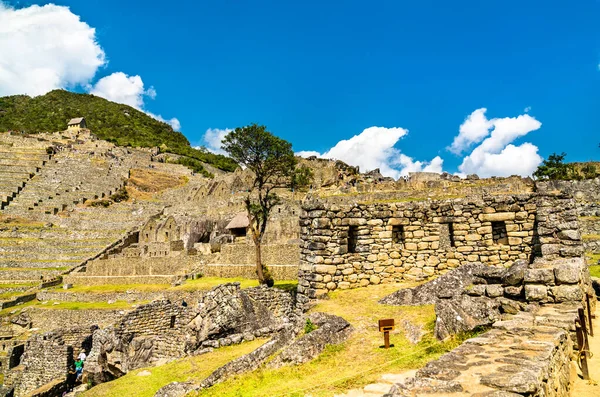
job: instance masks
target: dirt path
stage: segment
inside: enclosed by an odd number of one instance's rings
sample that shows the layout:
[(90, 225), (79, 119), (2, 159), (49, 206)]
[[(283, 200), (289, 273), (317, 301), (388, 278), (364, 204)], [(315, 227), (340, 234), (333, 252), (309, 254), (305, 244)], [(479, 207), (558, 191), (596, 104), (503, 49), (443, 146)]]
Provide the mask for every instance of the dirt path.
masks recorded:
[(578, 376), (575, 382), (571, 395), (575, 397), (596, 397), (600, 396), (600, 310), (596, 310), (596, 318), (593, 319), (594, 337), (589, 337), (590, 351), (594, 354), (592, 358), (588, 360), (588, 365), (590, 377), (593, 381), (586, 381), (582, 379), (580, 369), (577, 367), (577, 372)]

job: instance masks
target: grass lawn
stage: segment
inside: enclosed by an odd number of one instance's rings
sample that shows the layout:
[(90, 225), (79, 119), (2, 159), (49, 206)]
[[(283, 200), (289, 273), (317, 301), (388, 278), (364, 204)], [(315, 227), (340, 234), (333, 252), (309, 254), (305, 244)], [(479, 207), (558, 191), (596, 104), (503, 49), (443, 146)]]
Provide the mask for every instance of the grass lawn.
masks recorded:
[[(389, 284), (351, 290), (339, 291), (330, 294), (330, 299), (321, 301), (313, 310), (341, 315), (353, 325), (355, 330), (349, 340), (342, 344), (328, 347), (323, 354), (311, 362), (298, 366), (284, 367), (276, 370), (268, 369), (260, 369), (248, 374), (235, 377), (197, 394), (202, 397), (265, 396), (329, 396), (374, 382), (384, 373), (399, 373), (405, 370), (419, 367), (457, 346), (466, 336), (443, 343), (436, 340), (432, 334), (435, 317), (433, 305), (417, 307), (381, 305), (377, 303), (378, 299), (398, 289), (398, 285)], [(382, 318), (392, 318), (396, 320), (397, 328), (390, 336), (391, 343), (396, 346), (388, 350), (380, 349), (384, 339), (377, 327), (377, 320)], [(401, 325), (403, 320), (422, 325), (427, 333), (418, 345), (412, 345), (404, 336)]]
[(125, 396), (152, 397), (162, 387), (174, 381), (181, 382), (196, 378), (204, 378), (221, 366), (234, 359), (250, 352), (264, 343), (267, 339), (258, 339), (251, 342), (221, 348), (210, 353), (194, 357), (189, 357), (171, 362), (161, 366), (146, 368), (152, 375), (146, 376), (136, 375), (145, 369), (140, 369), (133, 371), (114, 381), (99, 385), (82, 394), (86, 397), (121, 397)]
[(585, 253), (586, 259), (589, 266), (590, 274), (592, 277), (596, 277), (600, 278), (600, 265), (598, 265), (598, 264), (600, 260), (600, 254)]
[[(171, 290), (172, 291), (186, 291), (209, 290), (220, 284), (235, 282), (240, 282), (242, 288), (254, 287), (259, 285), (257, 280), (238, 278), (203, 277), (193, 280), (186, 280), (181, 286), (173, 287), (169, 284), (126, 284), (87, 286), (75, 286), (71, 289), (63, 290), (61, 286), (54, 287), (50, 290), (71, 293), (104, 293), (134, 291), (147, 292)], [(275, 287), (288, 290), (297, 288), (297, 280), (279, 280), (275, 282)]]

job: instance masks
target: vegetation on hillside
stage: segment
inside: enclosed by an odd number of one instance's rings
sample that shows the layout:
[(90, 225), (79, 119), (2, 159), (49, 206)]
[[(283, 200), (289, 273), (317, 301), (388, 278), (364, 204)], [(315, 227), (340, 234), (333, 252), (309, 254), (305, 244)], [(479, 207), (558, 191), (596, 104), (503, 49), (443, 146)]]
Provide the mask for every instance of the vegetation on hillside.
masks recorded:
[(201, 166), (200, 162), (207, 163), (225, 171), (235, 171), (237, 164), (226, 156), (213, 154), (204, 149), (193, 149), (182, 133), (174, 131), (171, 126), (127, 105), (115, 103), (94, 95), (74, 93), (63, 90), (54, 90), (44, 95), (33, 98), (23, 95), (0, 97), (0, 131), (22, 131), (28, 133), (64, 131), (70, 118), (85, 117), (89, 129), (100, 138), (122, 146), (143, 147), (160, 147), (161, 151), (183, 155), (195, 160), (195, 172), (208, 173)]
[(553, 153), (546, 159), (543, 162), (533, 174), (537, 179), (562, 180), (573, 180), (594, 179), (599, 173), (595, 163), (565, 163), (566, 152), (561, 154)]

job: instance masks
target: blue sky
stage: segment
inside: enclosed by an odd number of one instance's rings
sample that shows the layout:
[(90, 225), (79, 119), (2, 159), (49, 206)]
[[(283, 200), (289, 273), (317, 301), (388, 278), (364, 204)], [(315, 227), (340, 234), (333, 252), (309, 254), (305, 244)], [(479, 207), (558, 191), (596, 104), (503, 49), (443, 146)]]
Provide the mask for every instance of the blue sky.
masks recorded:
[[(136, 106), (168, 120), (175, 117), (191, 143), (213, 145), (224, 129), (256, 122), (267, 125), (272, 132), (292, 142), (295, 151), (311, 151), (359, 163), (363, 169), (378, 166), (394, 177), (411, 169), (486, 174), (529, 173), (548, 153), (566, 151), (570, 161), (600, 160), (600, 2), (596, 0), (564, 1), (302, 1), (194, 1), (164, 2), (153, 1), (76, 0), (53, 2), (68, 8), (56, 13), (57, 18), (69, 11), (94, 31), (92, 40), (103, 53), (103, 61), (82, 66), (81, 76), (69, 76), (78, 66), (75, 58), (65, 66), (56, 61), (60, 77), (53, 84), (79, 91), (89, 91)], [(14, 21), (35, 21), (34, 17), (17, 12), (48, 2), (30, 1), (5, 1), (0, 13)], [(15, 70), (0, 53), (0, 93), (33, 93), (28, 85), (2, 81), (2, 67)], [(48, 16), (23, 42), (45, 32), (42, 25), (62, 26)], [(459, 145), (448, 151), (466, 118), (471, 117)], [(123, 73), (101, 84), (97, 81), (114, 73)], [(89, 32), (83, 28), (70, 32), (70, 37)], [(86, 46), (80, 58), (94, 57)], [(60, 46), (47, 57), (62, 55)], [(52, 14), (47, 6), (35, 13)]]

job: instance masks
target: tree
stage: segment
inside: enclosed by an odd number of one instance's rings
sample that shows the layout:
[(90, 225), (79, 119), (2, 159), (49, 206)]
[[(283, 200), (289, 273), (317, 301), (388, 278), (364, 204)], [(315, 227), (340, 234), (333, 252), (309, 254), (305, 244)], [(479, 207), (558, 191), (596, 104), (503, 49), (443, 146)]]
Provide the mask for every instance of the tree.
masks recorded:
[(554, 180), (563, 179), (569, 179), (570, 173), (570, 169), (569, 165), (564, 163), (564, 158), (566, 157), (566, 153), (562, 152), (560, 155), (555, 153), (552, 154), (545, 160), (543, 162), (533, 174), (536, 178), (543, 179), (549, 179)]
[(261, 284), (273, 285), (273, 279), (267, 267), (262, 263), (261, 250), (261, 245), (272, 208), (281, 202), (274, 189), (298, 189), (307, 185), (312, 178), (312, 173), (308, 167), (297, 167), (297, 161), (292, 150), (291, 143), (275, 136), (267, 130), (265, 126), (253, 124), (241, 128), (237, 128), (225, 136), (222, 147), (237, 163), (246, 167), (254, 173), (254, 179), (252, 188), (245, 200), (245, 205), (249, 220), (249, 227), (256, 251), (257, 276)]

